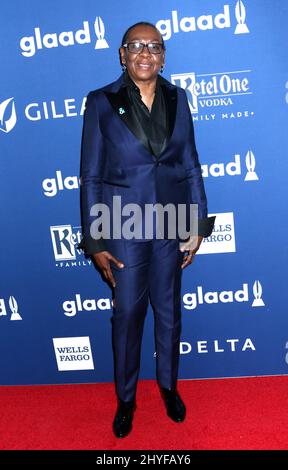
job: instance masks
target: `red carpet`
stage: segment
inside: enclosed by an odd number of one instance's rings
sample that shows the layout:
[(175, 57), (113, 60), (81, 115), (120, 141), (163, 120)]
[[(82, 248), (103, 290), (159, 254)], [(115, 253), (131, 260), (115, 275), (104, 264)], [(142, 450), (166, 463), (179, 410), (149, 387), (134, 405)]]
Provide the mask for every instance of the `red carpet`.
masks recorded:
[(167, 416), (156, 383), (152, 381), (140, 381), (138, 387), (137, 404), (132, 433), (124, 439), (116, 439), (112, 432), (112, 421), (115, 413), (116, 403), (113, 384), (101, 384), (0, 387), (1, 416), (0, 420), (1, 450), (43, 449), (122, 450), (127, 449), (148, 450), (214, 450), (241, 450), (288, 449), (288, 412), (287, 395), (288, 377), (277, 377), (180, 381), (178, 389), (187, 407), (187, 419), (182, 423), (173, 423)]

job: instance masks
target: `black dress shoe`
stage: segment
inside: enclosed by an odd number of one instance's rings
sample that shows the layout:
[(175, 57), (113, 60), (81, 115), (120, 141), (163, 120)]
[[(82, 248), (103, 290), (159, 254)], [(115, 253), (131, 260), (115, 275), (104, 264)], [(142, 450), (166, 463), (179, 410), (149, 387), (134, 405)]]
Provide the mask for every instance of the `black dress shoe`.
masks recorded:
[(128, 435), (132, 429), (132, 424), (135, 408), (136, 410), (136, 405), (134, 400), (132, 401), (126, 402), (119, 400), (116, 414), (113, 423), (113, 430), (116, 437), (120, 438), (124, 437)]
[(186, 410), (185, 406), (176, 389), (166, 389), (161, 387), (160, 389), (161, 395), (164, 401), (166, 408), (167, 414), (172, 420), (176, 422), (180, 422), (184, 421), (186, 414)]

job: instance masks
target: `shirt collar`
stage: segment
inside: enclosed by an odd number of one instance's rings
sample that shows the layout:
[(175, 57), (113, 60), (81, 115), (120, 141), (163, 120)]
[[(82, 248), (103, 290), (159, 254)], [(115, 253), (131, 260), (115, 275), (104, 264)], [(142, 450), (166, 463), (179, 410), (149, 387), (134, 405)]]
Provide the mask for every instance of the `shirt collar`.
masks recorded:
[[(140, 91), (139, 87), (138, 87), (130, 76), (127, 70), (127, 68), (123, 74), (123, 82), (121, 86), (124, 87), (131, 87), (133, 91), (140, 93)], [(157, 75), (156, 87), (156, 91), (158, 90), (160, 85), (163, 85), (161, 76)]]

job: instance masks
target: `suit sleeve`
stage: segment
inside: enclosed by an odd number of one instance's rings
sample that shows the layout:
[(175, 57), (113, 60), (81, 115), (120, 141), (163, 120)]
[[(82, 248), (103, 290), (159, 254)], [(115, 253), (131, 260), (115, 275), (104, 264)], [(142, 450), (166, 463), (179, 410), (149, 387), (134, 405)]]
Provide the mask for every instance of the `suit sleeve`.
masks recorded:
[(91, 91), (87, 97), (82, 136), (81, 159), (80, 182), (81, 180), (81, 204), (83, 233), (83, 237), (78, 247), (84, 250), (88, 256), (106, 249), (105, 242), (102, 238), (96, 239), (91, 236), (90, 229), (93, 218), (90, 214), (91, 209), (94, 204), (101, 203), (102, 199), (102, 176), (104, 161), (103, 140), (99, 124), (99, 119), (96, 100), (94, 95)]
[(209, 237), (212, 233), (216, 217), (212, 216), (208, 217), (207, 200), (202, 174), (201, 166), (199, 162), (198, 153), (196, 149), (193, 122), (187, 98), (186, 93), (183, 89), (179, 89), (182, 94), (182, 99), (184, 103), (185, 111), (189, 124), (188, 136), (183, 157), (183, 162), (187, 172), (192, 204), (198, 204), (198, 236)]

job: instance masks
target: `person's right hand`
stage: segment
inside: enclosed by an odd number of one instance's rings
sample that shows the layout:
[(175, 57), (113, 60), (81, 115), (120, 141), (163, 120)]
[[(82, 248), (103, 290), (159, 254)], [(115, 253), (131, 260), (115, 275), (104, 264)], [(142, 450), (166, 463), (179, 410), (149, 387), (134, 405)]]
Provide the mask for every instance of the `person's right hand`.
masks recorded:
[(93, 254), (93, 257), (97, 265), (102, 272), (104, 276), (112, 285), (113, 287), (117, 286), (114, 278), (112, 272), (110, 264), (111, 260), (118, 268), (123, 268), (124, 264), (119, 260), (114, 257), (109, 251), (103, 251)]

